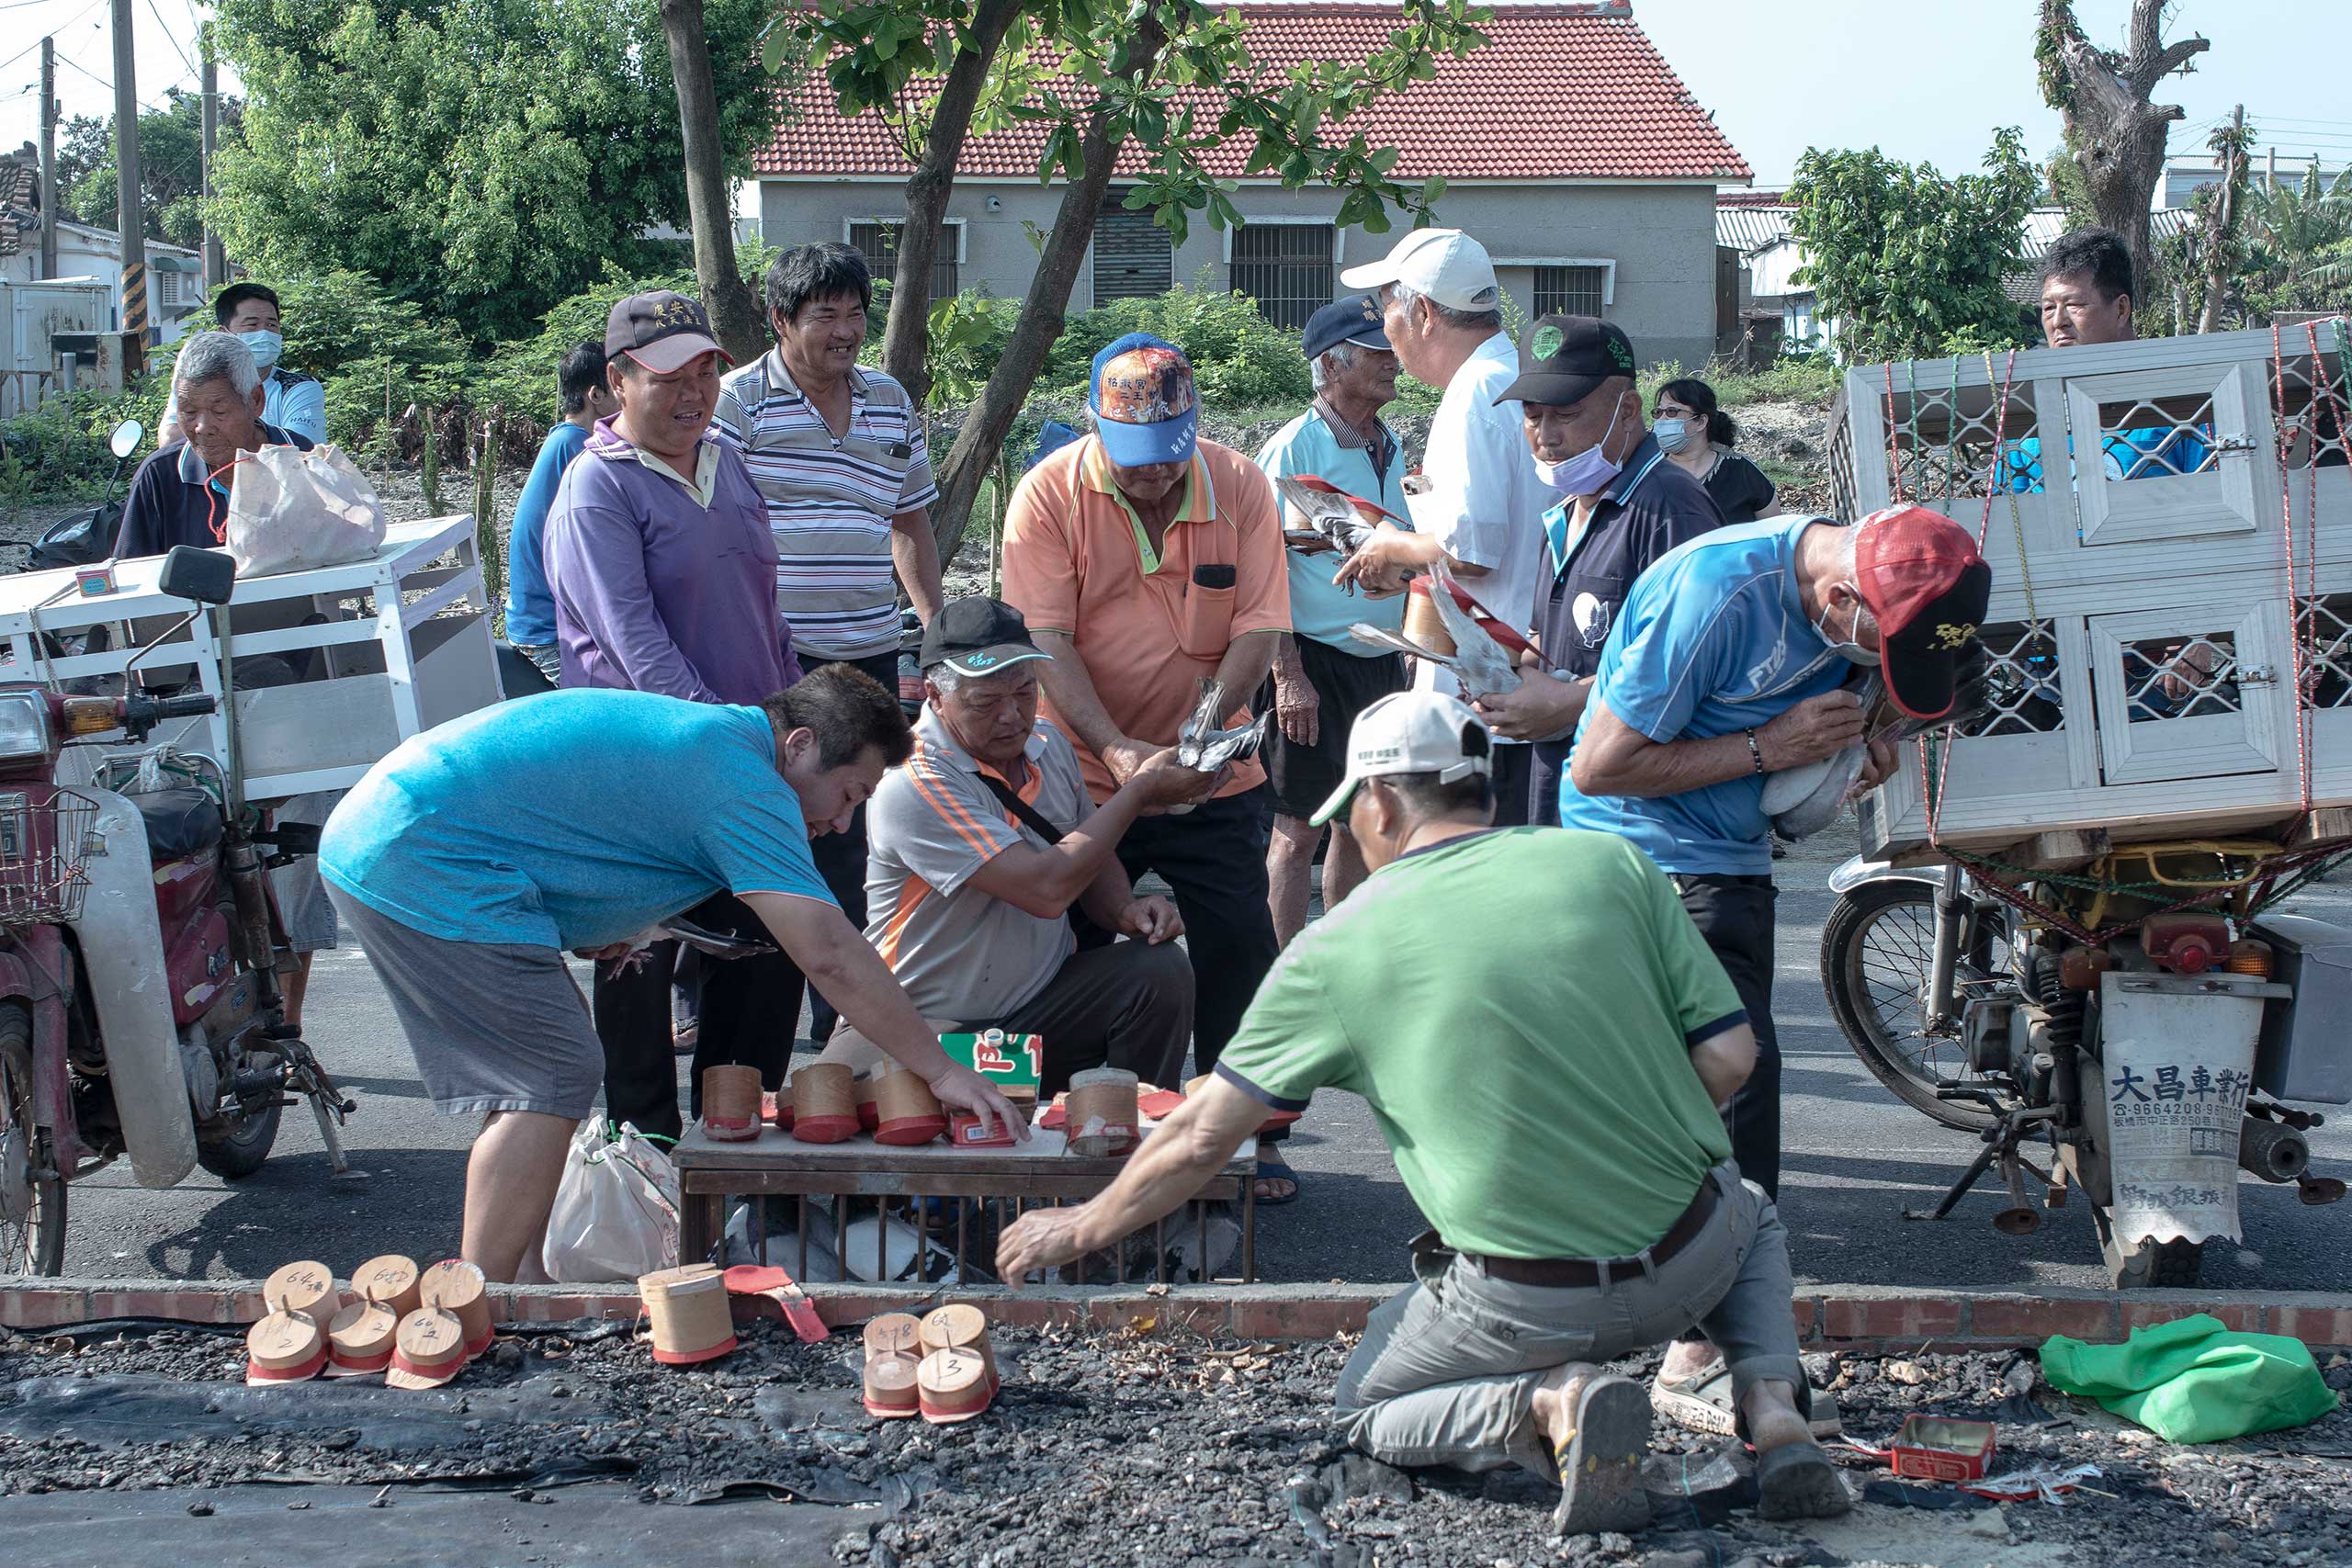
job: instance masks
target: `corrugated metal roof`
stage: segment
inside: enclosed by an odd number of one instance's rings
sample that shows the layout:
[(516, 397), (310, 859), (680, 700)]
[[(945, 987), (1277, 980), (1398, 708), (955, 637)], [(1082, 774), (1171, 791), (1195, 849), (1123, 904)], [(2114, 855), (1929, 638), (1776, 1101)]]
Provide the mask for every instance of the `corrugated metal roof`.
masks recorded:
[(1734, 248), (1744, 255), (1763, 248), (1788, 234), (1795, 209), (1785, 205), (1758, 206), (1724, 204), (1719, 196), (1716, 216), (1716, 245)]

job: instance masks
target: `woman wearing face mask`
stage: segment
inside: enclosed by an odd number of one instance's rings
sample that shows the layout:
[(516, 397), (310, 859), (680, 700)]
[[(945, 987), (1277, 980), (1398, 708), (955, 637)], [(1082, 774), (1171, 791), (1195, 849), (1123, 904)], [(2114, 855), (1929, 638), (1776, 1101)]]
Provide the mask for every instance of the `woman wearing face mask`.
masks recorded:
[(1727, 523), (1738, 524), (1781, 514), (1774, 485), (1754, 463), (1734, 452), (1737, 428), (1729, 415), (1721, 411), (1714, 389), (1703, 380), (1686, 377), (1663, 383), (1655, 398), (1653, 433), (1668, 459), (1702, 483)]
[[(302, 436), (313, 446), (327, 440), (322, 383), (314, 377), (285, 367), (280, 362), (284, 349), (280, 304), (274, 290), (259, 283), (243, 282), (223, 288), (213, 303), (219, 329), (237, 336), (252, 353), (262, 377), (265, 400), (262, 423)], [(159, 433), (159, 448), (183, 436), (175, 400), (167, 400)]]

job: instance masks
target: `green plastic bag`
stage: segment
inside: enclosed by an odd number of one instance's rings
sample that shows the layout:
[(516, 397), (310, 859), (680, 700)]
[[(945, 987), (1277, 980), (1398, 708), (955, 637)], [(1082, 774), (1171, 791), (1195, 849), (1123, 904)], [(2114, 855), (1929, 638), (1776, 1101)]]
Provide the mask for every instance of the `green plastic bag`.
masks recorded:
[(2086, 1397), (2176, 1443), (2203, 1443), (2305, 1425), (2336, 1408), (2336, 1395), (2325, 1383), (2307, 1346), (2290, 1337), (2234, 1332), (2208, 1314), (2135, 1329), (2123, 1345), (2095, 1345), (2054, 1336), (2040, 1350), (2046, 1380), (2060, 1391)]

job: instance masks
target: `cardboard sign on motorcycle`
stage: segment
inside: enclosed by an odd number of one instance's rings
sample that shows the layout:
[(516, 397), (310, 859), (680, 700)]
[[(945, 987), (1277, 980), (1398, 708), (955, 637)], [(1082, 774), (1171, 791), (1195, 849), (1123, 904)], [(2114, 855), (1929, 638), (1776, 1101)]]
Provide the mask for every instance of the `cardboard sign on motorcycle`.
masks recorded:
[(387, 529), (382, 505), (366, 479), (338, 446), (329, 445), (305, 451), (283, 444), (237, 455), (223, 536), (241, 580), (342, 564), (371, 557), (383, 543)]

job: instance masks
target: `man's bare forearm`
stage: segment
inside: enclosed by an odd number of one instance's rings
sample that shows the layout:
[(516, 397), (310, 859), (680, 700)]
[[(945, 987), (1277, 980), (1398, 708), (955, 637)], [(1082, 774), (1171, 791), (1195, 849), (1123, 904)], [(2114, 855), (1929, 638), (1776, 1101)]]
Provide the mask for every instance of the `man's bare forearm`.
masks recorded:
[(1247, 632), (1233, 639), (1219, 664), (1216, 679), (1222, 684), (1229, 705), (1237, 705), (1250, 702), (1266, 679), (1273, 659), (1276, 643), (1288, 634), (1274, 630)]
[(1106, 931), (1117, 931), (1119, 919), (1135, 898), (1133, 885), (1120, 862), (1114, 856), (1101, 868), (1079, 902), (1081, 911), (1098, 926)]
[(892, 520), (891, 550), (895, 571), (920, 619), (928, 626), (943, 606), (944, 599), (940, 558), (927, 508), (897, 514)]
[(1177, 1111), (1147, 1137), (1111, 1186), (1083, 1206), (1080, 1236), (1088, 1252), (1106, 1247), (1169, 1213), (1198, 1192), (1263, 1120), (1265, 1108), (1225, 1081), (1213, 1078), (1201, 1090), (1188, 1095)]
[(1123, 730), (1109, 717), (1070, 637), (1065, 633), (1041, 630), (1033, 632), (1033, 639), (1050, 655), (1041, 672), (1041, 683), (1058, 717), (1076, 732), (1076, 738), (1098, 755), (1127, 739)]

